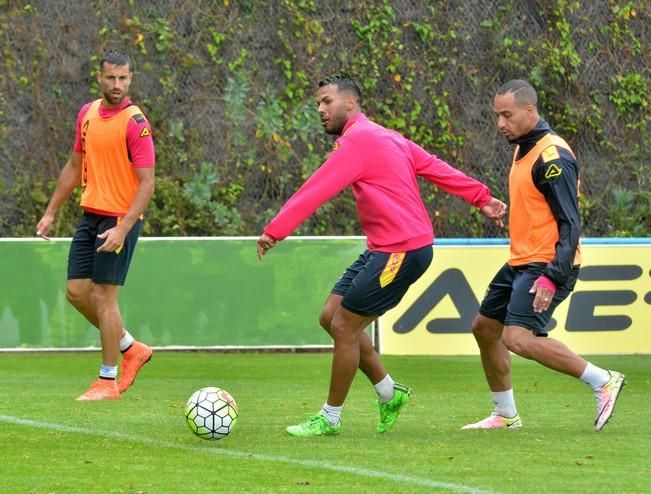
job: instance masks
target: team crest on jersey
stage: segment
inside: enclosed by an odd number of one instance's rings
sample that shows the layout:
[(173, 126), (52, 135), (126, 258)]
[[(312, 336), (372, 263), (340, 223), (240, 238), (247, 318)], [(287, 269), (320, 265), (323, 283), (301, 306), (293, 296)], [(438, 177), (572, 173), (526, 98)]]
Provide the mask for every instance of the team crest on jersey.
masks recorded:
[(557, 165), (558, 164), (552, 163), (551, 163), (547, 169), (544, 176), (547, 180), (552, 179), (557, 177), (561, 175), (562, 173), (562, 168)]
[(148, 127), (144, 127), (141, 132), (140, 135), (140, 137), (146, 137), (151, 135), (151, 133)]
[(557, 149), (556, 146), (551, 146), (543, 150), (542, 154), (543, 162), (547, 163), (547, 162), (551, 161), (560, 157)]
[(333, 146), (332, 151), (332, 152), (336, 151), (340, 146), (338, 139), (337, 142), (336, 140)]

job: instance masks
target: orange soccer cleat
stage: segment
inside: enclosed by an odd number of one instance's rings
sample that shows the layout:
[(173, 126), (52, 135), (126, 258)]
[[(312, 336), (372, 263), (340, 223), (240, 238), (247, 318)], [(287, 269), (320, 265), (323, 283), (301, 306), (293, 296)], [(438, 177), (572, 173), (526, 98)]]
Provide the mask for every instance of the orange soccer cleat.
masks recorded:
[(87, 401), (110, 400), (118, 399), (120, 395), (116, 381), (112, 379), (99, 378), (94, 381), (86, 392), (75, 399), (78, 401)]
[(153, 351), (151, 347), (139, 342), (135, 341), (130, 348), (124, 352), (119, 373), (120, 378), (118, 382), (118, 388), (120, 393), (125, 392), (134, 382), (137, 374), (143, 365), (150, 361)]

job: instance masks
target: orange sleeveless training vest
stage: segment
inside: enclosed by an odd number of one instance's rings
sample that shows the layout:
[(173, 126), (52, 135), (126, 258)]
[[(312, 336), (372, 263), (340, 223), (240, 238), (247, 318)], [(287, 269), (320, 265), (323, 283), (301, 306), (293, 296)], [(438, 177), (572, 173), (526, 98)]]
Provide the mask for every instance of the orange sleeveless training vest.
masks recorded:
[(136, 114), (142, 113), (137, 106), (131, 105), (110, 118), (101, 118), (99, 112), (101, 99), (93, 102), (83, 119), (81, 128), (82, 148), (82, 187), (81, 206), (121, 216), (127, 213), (137, 190), (139, 182), (133, 166), (129, 158), (126, 137), (128, 121)]
[[(551, 134), (547, 134), (539, 140), (533, 148), (520, 160), (516, 160), (520, 146), (516, 146), (509, 176), (509, 192), (510, 204), (509, 209), (510, 253), (508, 264), (514, 266), (520, 266), (536, 262), (549, 263), (555, 256), (555, 246), (559, 238), (557, 223), (544, 196), (534, 185), (532, 177), (532, 169), (542, 153), (551, 147), (557, 146), (567, 150), (574, 156), (570, 147), (561, 137)], [(576, 266), (581, 264), (580, 240), (573, 263)], [(579, 185), (577, 182), (577, 193)]]

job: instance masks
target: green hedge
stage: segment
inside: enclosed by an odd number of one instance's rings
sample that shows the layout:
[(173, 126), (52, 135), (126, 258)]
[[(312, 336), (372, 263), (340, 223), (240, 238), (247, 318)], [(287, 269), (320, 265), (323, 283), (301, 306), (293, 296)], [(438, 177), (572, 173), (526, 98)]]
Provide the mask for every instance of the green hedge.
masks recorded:
[[(574, 147), (582, 163), (584, 225), (587, 236), (648, 236), (651, 232), (649, 178), (651, 63), (648, 26), (651, 20), (649, 3), (624, 0), (590, 2), (571, 0), (467, 2), (257, 0), (121, 2), (94, 1), (73, 3), (60, 0), (25, 3), (0, 0), (0, 208), (0, 236), (31, 236), (73, 143), (75, 115), (82, 104), (98, 96), (94, 73), (100, 52), (113, 45), (132, 53), (136, 72), (131, 94), (153, 123), (158, 163), (157, 192), (147, 215), (145, 235), (254, 235), (327, 155), (332, 141), (321, 131), (313, 96), (318, 79), (342, 71), (355, 75), (364, 90), (364, 108), (371, 118), (397, 130), (492, 187), (496, 195), (504, 198), (511, 151), (495, 130), (491, 99), (498, 84), (512, 78), (527, 78), (539, 89), (541, 113)], [(503, 236), (462, 202), (423, 183), (423, 193), (440, 237)], [(302, 234), (360, 234), (351, 195), (344, 194), (322, 208), (298, 230)], [(56, 235), (69, 235), (74, 229), (79, 207), (71, 200), (58, 216)]]

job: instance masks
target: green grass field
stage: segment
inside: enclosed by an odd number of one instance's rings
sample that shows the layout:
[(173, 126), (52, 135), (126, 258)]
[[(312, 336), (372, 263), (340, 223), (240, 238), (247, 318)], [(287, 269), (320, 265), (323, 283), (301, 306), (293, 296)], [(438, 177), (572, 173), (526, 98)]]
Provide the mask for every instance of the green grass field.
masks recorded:
[[(326, 397), (330, 365), (330, 354), (233, 354), (157, 352), (132, 387), (119, 401), (78, 403), (73, 399), (85, 390), (98, 369), (99, 354), (0, 354), (0, 436), (1, 440), (0, 489), (2, 493), (318, 493), (627, 493), (651, 492), (649, 458), (651, 447), (651, 356), (606, 356), (592, 358), (596, 364), (626, 372), (628, 382), (609, 425), (600, 434), (593, 431), (594, 401), (586, 385), (519, 358), (514, 359), (514, 385), (524, 428), (516, 431), (460, 431), (461, 425), (481, 418), (490, 411), (491, 403), (477, 357), (383, 357), (393, 377), (413, 387), (413, 397), (394, 428), (383, 436), (375, 432), (377, 414), (374, 391), (361, 374), (356, 379), (344, 409), (342, 433), (335, 437), (293, 438), (284, 432), (286, 426), (303, 420), (304, 414), (317, 411)], [(184, 423), (184, 403), (195, 389), (211, 385), (228, 389), (238, 402), (241, 417), (233, 435), (221, 441), (206, 441), (193, 436)]]

